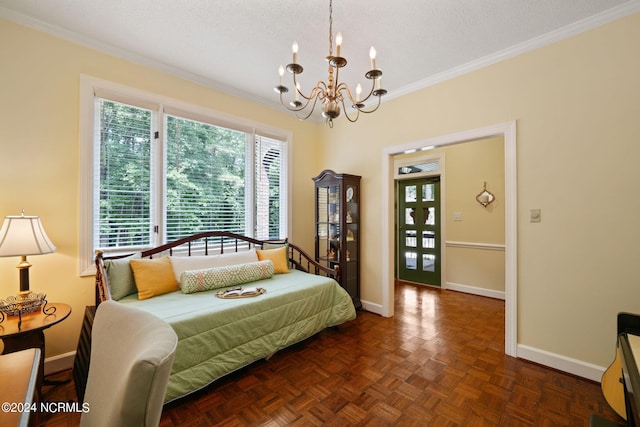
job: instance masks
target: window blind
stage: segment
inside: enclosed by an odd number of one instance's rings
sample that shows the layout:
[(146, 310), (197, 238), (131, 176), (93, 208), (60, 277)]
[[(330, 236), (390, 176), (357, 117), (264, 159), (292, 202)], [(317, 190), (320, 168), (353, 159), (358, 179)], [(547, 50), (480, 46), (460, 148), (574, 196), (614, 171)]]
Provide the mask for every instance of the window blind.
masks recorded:
[(139, 250), (204, 231), (221, 230), (267, 239), (286, 238), (288, 222), (286, 159), (287, 142), (270, 133), (259, 135), (252, 129), (228, 128), (200, 113), (187, 114), (181, 110), (147, 102), (126, 103), (127, 97), (110, 98), (108, 92), (103, 99), (94, 92), (94, 135), (92, 153), (93, 159), (91, 181), (94, 189), (91, 225), (93, 248), (109, 252)]
[(166, 122), (167, 148), (166, 169), (166, 240), (171, 241), (199, 232), (215, 230), (227, 231), (245, 234), (245, 149), (246, 133), (216, 126), (209, 124), (168, 115)]
[(255, 207), (256, 211), (255, 236), (259, 239), (279, 239), (284, 237), (281, 231), (287, 229), (282, 223), (285, 217), (282, 210), (286, 205), (286, 189), (283, 163), (284, 155), (284, 142), (279, 140), (264, 136), (256, 135), (255, 140), (255, 177), (256, 181), (255, 188)]
[(151, 111), (133, 106), (98, 98), (96, 101), (99, 130), (99, 149), (98, 164), (94, 172), (98, 175), (99, 189), (94, 205), (98, 213), (94, 226), (94, 240), (99, 248), (123, 248), (149, 245), (151, 228), (150, 215), (150, 194), (151, 190), (150, 155), (152, 135), (151, 122)]

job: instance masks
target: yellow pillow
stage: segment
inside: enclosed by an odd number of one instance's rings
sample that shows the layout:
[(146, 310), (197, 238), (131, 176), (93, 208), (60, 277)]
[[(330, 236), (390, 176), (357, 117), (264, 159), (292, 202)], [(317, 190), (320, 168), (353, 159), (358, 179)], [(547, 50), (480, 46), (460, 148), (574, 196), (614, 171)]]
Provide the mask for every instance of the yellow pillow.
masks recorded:
[(133, 273), (136, 286), (138, 290), (138, 299), (141, 300), (178, 290), (178, 283), (174, 274), (172, 265), (169, 256), (157, 259), (132, 259), (129, 261)]
[(274, 266), (274, 273), (276, 274), (289, 273), (287, 250), (287, 247), (283, 246), (276, 249), (260, 250), (256, 250), (257, 256), (260, 261), (267, 260), (271, 260)]

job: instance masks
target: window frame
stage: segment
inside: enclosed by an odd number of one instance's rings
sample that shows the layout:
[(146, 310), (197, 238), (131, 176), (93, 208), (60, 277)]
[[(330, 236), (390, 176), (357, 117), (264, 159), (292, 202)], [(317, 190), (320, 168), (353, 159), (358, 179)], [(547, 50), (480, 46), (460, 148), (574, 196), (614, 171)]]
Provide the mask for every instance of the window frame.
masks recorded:
[[(165, 140), (165, 114), (168, 114), (248, 133), (247, 144), (252, 147), (246, 158), (254, 157), (255, 140), (258, 136), (276, 139), (283, 142), (286, 158), (283, 167), (286, 207), (280, 211), (286, 213), (282, 237), (287, 237), (292, 227), (292, 182), (291, 177), (293, 153), (292, 132), (261, 123), (242, 118), (160, 95), (86, 75), (80, 75), (80, 90), (79, 159), (80, 163), (79, 232), (79, 276), (95, 275), (94, 254), (95, 247), (93, 230), (95, 208), (94, 193), (98, 178), (96, 174), (97, 160), (95, 153), (96, 123), (97, 119), (96, 97), (106, 98), (114, 101), (154, 110), (160, 110), (155, 124), (162, 144), (157, 144), (159, 149), (153, 150), (151, 155), (157, 158), (151, 163), (159, 166), (151, 171), (154, 180), (161, 186), (160, 191), (152, 191), (152, 198), (157, 197), (165, 198), (164, 178), (166, 174), (166, 164), (163, 160)], [(164, 243), (165, 214), (163, 204), (153, 199), (151, 205), (151, 216), (154, 223), (161, 225), (157, 239), (158, 244)], [(252, 230), (255, 215), (253, 203), (249, 203), (245, 215), (246, 222)], [(245, 177), (245, 187), (254, 188), (254, 177), (252, 172)], [(249, 198), (255, 191), (249, 191)]]

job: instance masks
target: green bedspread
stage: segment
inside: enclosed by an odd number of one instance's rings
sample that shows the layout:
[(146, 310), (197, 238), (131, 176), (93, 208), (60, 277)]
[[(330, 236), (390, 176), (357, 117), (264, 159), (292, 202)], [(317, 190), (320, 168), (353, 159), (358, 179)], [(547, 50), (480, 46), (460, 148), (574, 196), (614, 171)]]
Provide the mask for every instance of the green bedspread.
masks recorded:
[(185, 295), (179, 291), (139, 301), (134, 294), (119, 301), (152, 313), (171, 324), (179, 339), (174, 363), (164, 402), (176, 399), (199, 389), (227, 374), (288, 346), (311, 336), (327, 327), (337, 325), (355, 318), (355, 309), (347, 292), (332, 279), (293, 270), (287, 274), (277, 274), (272, 278), (246, 284), (244, 287), (262, 287), (268, 291), (264, 294), (254, 298), (222, 299), (215, 296), (215, 290)]

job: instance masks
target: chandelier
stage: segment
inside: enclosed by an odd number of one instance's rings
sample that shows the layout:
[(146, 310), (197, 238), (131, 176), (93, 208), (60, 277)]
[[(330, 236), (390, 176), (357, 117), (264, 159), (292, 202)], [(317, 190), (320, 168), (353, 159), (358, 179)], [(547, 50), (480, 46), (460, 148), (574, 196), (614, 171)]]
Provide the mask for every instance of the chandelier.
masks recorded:
[[(355, 122), (358, 118), (360, 113), (372, 113), (380, 107), (381, 97), (388, 92), (381, 88), (382, 71), (376, 68), (375, 62), (376, 50), (372, 46), (369, 53), (371, 68), (364, 76), (371, 81), (371, 88), (368, 94), (362, 97), (362, 86), (357, 84), (355, 98), (346, 83), (339, 81), (339, 70), (347, 65), (347, 59), (341, 56), (342, 33), (337, 33), (336, 38), (336, 55), (333, 54), (332, 5), (332, 0), (329, 1), (329, 54), (326, 58), (329, 65), (327, 82), (318, 81), (307, 96), (301, 92), (297, 76), (303, 72), (303, 67), (297, 63), (298, 45), (294, 40), (292, 47), (293, 62), (286, 66), (286, 70), (292, 74), (295, 99), (286, 104), (282, 96), (290, 90), (283, 85), (284, 67), (279, 66), (280, 84), (273, 89), (279, 94), (281, 103), (287, 110), (295, 112), (298, 118), (305, 120), (314, 112), (317, 102), (320, 101), (322, 108), (322, 115), (325, 119), (328, 126), (333, 128), (333, 119), (338, 118), (344, 109), (345, 117), (351, 122)], [(365, 103), (372, 97), (377, 97), (377, 105), (366, 110)], [(349, 116), (345, 103), (351, 104), (356, 113)]]

